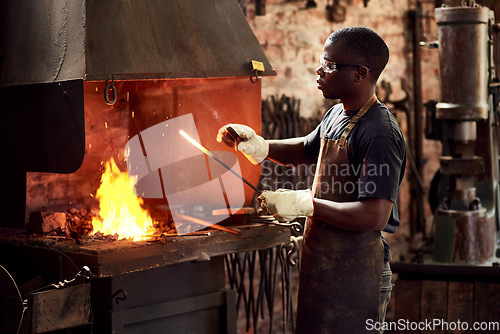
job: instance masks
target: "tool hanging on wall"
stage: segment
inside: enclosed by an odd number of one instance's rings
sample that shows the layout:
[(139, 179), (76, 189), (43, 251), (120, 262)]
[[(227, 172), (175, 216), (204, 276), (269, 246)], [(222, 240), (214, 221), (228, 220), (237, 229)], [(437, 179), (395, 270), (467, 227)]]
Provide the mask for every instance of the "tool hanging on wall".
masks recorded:
[(262, 16), (266, 14), (266, 0), (255, 0), (255, 15), (260, 16)]
[(347, 10), (345, 3), (345, 1), (337, 0), (328, 0), (327, 3), (325, 10), (325, 16), (327, 21), (332, 22), (344, 22), (346, 18), (346, 14)]

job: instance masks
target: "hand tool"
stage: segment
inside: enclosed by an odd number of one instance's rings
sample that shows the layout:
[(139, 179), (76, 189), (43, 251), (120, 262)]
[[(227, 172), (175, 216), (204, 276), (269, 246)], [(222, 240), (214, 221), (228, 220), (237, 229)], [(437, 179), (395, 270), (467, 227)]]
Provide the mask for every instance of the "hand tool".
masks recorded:
[(193, 139), (182, 130), (179, 130), (179, 133), (187, 140), (193, 145), (196, 147), (208, 156), (213, 159), (221, 165), (240, 179), (247, 185), (253, 189), (255, 191), (260, 194), (262, 193), (260, 190), (226, 164), (214, 155), (199, 143)]
[(226, 132), (222, 138), (222, 139), (226, 145), (227, 144), (229, 146), (233, 146), (237, 151), (237, 146), (240, 141), (242, 140), (238, 133), (231, 127), (229, 125), (226, 129), (227, 132)]

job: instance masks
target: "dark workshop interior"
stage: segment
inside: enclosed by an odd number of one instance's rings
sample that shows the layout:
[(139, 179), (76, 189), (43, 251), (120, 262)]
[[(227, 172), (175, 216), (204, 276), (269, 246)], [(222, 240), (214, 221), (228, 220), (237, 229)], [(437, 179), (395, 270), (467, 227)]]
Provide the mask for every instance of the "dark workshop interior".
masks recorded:
[[(53, 0), (5, 0), (0, 2), (0, 202), (0, 333), (294, 333), (305, 217), (282, 223), (261, 208), (257, 197), (262, 190), (311, 188), (315, 170), (283, 166), (267, 160), (258, 166), (216, 139), (218, 129), (228, 123), (247, 124), (266, 140), (302, 137), (312, 132), (335, 101), (324, 98), (316, 84), (320, 56), (329, 33), (350, 26), (367, 26), (376, 31), (388, 45), (391, 57), (376, 86), (377, 97), (392, 112), (406, 140), (406, 170), (397, 201), (401, 227), (393, 234), (382, 232), (392, 251), (393, 290), (386, 314), (384, 333), (500, 333), (500, 2), (491, 0)], [(432, 330), (424, 324), (434, 319), (449, 324)], [(485, 325), (472, 331), (472, 324)]]

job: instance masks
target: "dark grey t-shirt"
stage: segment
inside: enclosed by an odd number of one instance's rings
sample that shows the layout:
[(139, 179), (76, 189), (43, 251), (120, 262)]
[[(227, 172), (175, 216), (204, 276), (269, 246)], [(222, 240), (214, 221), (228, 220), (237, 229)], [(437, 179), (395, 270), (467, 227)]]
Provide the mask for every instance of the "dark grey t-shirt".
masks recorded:
[[(399, 217), (396, 202), (400, 185), (405, 172), (406, 154), (404, 138), (394, 117), (383, 103), (375, 103), (357, 123), (348, 138), (348, 157), (351, 170), (358, 178), (358, 200), (375, 197), (389, 200), (394, 203), (392, 213), (384, 230), (385, 232), (394, 233), (399, 226)], [(328, 128), (330, 129), (326, 135), (328, 139), (334, 140), (339, 139), (349, 121), (357, 112), (344, 113), (343, 104), (337, 104), (327, 111), (321, 123), (309, 134), (305, 138), (305, 149), (310, 158), (317, 159), (320, 150), (321, 140)], [(384, 242), (386, 249), (386, 259), (390, 259), (389, 246)], [(331, 129), (329, 126), (332, 120), (335, 120)]]

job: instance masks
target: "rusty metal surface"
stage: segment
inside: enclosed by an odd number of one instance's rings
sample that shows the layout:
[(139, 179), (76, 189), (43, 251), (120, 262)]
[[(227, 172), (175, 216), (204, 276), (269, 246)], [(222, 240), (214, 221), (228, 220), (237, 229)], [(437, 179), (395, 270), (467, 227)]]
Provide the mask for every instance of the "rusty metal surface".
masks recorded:
[(165, 238), (164, 240), (136, 242), (125, 240), (110, 242), (93, 242), (85, 244), (77, 244), (75, 240), (67, 239), (56, 240), (41, 236), (29, 236), (0, 233), (0, 245), (4, 248), (22, 248), (24, 252), (31, 250), (36, 253), (38, 248), (53, 249), (66, 255), (74, 261), (77, 266), (89, 266), (94, 277), (105, 277), (132, 272), (145, 269), (193, 261), (203, 261), (211, 257), (244, 251), (264, 249), (285, 243), (290, 241), (291, 232), (289, 227), (266, 224), (253, 224), (255, 225), (237, 226), (232, 227), (239, 230), (239, 236), (221, 231), (212, 231), (206, 236), (176, 236)]
[(82, 79), (91, 81), (113, 79), (118, 80), (141, 79), (221, 77), (253, 76), (251, 60), (263, 61), (266, 70), (258, 75), (276, 75), (237, 2), (233, 0), (213, 0), (209, 1), (187, 0), (164, 1), (160, 0), (137, 1), (61, 0), (53, 1), (7, 0), (0, 3), (0, 48), (2, 55), (0, 66), (0, 86), (5, 86)]
[(236, 312), (234, 291), (225, 289), (224, 257), (215, 257), (206, 262), (192, 262), (160, 267), (147, 270), (143, 270), (116, 276), (96, 279), (92, 283), (92, 298), (94, 310), (94, 333), (205, 333), (209, 334), (224, 333), (236, 333)]
[(488, 115), (488, 71), (486, 70), (488, 62), (488, 27), (488, 21), (494, 13), (485, 7), (470, 8), (466, 7), (452, 7), (450, 8), (437, 8), (435, 11), (439, 32), (441, 100), (437, 105), (436, 118), (450, 120), (469, 120), (486, 119)]
[(441, 173), (445, 175), (476, 175), (484, 173), (485, 167), (483, 158), (478, 156), (459, 158), (457, 157), (443, 156), (439, 158), (440, 163)]
[(44, 83), (76, 79), (82, 79), (85, 71), (85, 0), (74, 1), (60, 0), (53, 1), (10, 0), (0, 2), (0, 50), (2, 50), (2, 57), (0, 63), (0, 87), (33, 83)]
[(31, 294), (28, 298), (28, 307), (30, 311), (30, 324), (32, 333), (40, 333), (85, 325), (90, 323), (90, 312), (91, 308), (90, 295), (90, 283), (67, 287), (59, 290), (51, 290)]
[(438, 209), (435, 220), (436, 226), (433, 260), (437, 262), (441, 262), (475, 264), (480, 264), (491, 260), (495, 256), (496, 237), (496, 229), (494, 217), (486, 213), (485, 210), (467, 211), (457, 211)]

